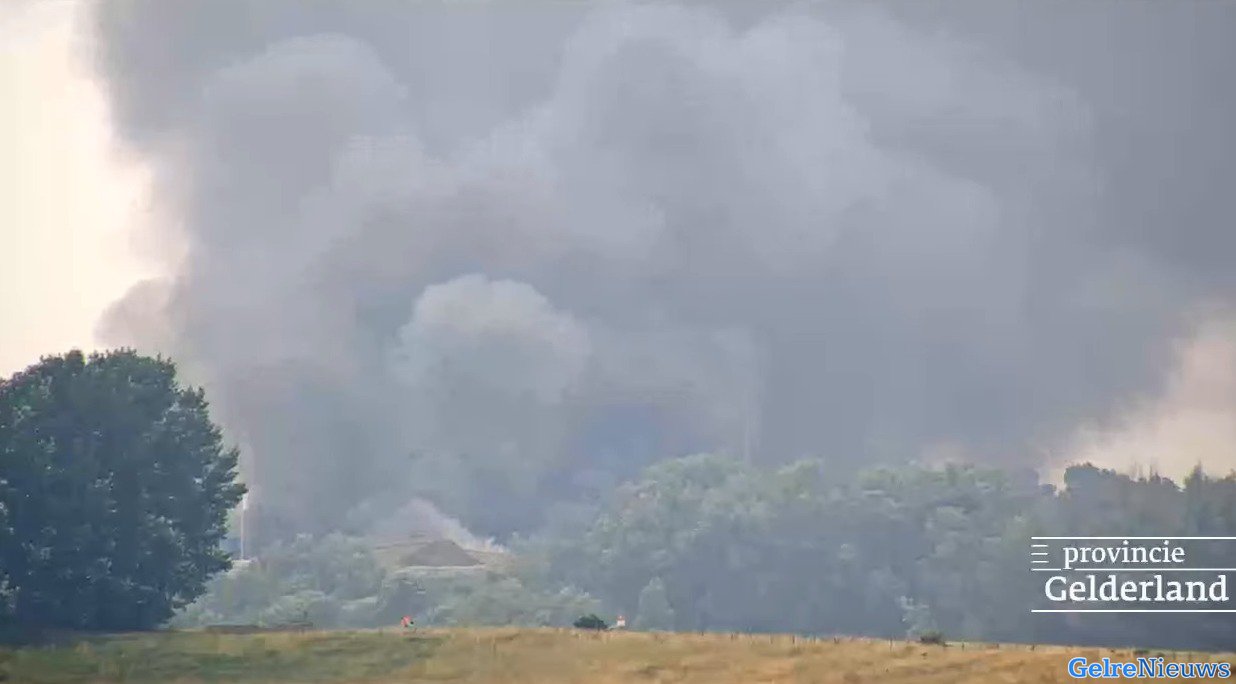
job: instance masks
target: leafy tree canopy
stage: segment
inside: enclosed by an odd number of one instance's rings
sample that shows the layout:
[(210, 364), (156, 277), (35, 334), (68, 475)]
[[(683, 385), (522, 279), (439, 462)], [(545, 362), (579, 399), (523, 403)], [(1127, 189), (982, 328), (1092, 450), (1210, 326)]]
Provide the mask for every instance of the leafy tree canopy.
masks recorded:
[(635, 612), (637, 627), (653, 629), (669, 623), (676, 629), (920, 637), (937, 633), (960, 639), (1105, 644), (1149, 644), (1180, 648), (1221, 648), (1231, 643), (1233, 622), (1226, 615), (1164, 615), (1154, 622), (1113, 615), (1078, 623), (1063, 615), (1028, 613), (1029, 603), (1043, 592), (1041, 579), (1027, 571), (1027, 546), (1032, 535), (1236, 535), (1236, 474), (1216, 478), (1197, 470), (1180, 486), (1160, 476), (1134, 477), (1088, 465), (1069, 467), (1060, 490), (1030, 474), (972, 465), (878, 467), (852, 474), (831, 473), (823, 461), (801, 461), (776, 469), (757, 468), (731, 456), (701, 455), (661, 462), (645, 470), (640, 478), (617, 489), (586, 528), (575, 534), (533, 540), (523, 552), (543, 556), (547, 576), (590, 593), (610, 612)]
[(77, 351), (47, 358), (0, 383), (0, 622), (19, 629), (131, 630), (155, 627), (202, 592), (208, 577), (230, 566), (230, 558), (218, 547), (226, 532), (226, 513), (238, 503), (245, 488), (236, 482), (238, 451), (223, 446), (220, 430), (210, 421), (203, 391), (179, 385), (173, 362), (124, 350), (86, 356)]

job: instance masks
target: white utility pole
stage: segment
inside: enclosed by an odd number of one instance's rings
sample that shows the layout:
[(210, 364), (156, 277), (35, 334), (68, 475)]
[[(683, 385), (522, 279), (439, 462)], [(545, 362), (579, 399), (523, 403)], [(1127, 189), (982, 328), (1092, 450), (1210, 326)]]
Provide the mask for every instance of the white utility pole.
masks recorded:
[(242, 497), (240, 504), (240, 529), (239, 533), (240, 539), (240, 560), (246, 560), (245, 546), (246, 528), (246, 522), (248, 506), (248, 499), (249, 495), (247, 491)]

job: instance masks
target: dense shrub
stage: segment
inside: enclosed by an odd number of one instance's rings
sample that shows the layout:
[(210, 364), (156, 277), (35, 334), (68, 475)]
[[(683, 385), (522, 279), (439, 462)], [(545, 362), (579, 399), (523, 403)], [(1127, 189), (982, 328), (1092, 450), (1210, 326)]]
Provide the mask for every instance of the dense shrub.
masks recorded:
[(574, 621), (573, 626), (580, 629), (595, 630), (608, 630), (608, 624), (601, 618), (594, 614), (589, 614), (578, 618)]

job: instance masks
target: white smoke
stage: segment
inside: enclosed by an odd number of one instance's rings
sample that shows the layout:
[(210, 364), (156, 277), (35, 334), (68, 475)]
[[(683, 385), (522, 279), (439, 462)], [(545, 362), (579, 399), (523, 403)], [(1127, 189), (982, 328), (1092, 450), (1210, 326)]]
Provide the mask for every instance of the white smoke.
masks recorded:
[(1198, 465), (1209, 474), (1225, 475), (1236, 470), (1236, 318), (1221, 313), (1209, 315), (1199, 322), (1191, 335), (1177, 342), (1175, 363), (1161, 394), (1132, 401), (1109, 420), (1081, 427), (1062, 451), (1057, 461), (1059, 465), (1087, 462), (1122, 472), (1158, 473), (1180, 481)]
[(491, 281), (482, 275), (469, 275), (427, 288), (417, 300), (411, 321), (398, 332), (399, 346), (396, 352), (395, 368), (405, 382), (435, 393), (461, 383), (480, 386), (513, 399), (552, 404), (562, 402), (587, 365), (591, 347), (587, 331), (568, 314), (554, 310), (550, 302), (530, 285), (511, 281)]
[(403, 505), (391, 511), (373, 511), (368, 514), (373, 519), (368, 536), (378, 543), (396, 543), (405, 541), (414, 536), (422, 536), (434, 539), (447, 539), (468, 550), (502, 552), (506, 549), (491, 538), (480, 538), (473, 534), (458, 520), (445, 514), (431, 502), (418, 498), (413, 498)]

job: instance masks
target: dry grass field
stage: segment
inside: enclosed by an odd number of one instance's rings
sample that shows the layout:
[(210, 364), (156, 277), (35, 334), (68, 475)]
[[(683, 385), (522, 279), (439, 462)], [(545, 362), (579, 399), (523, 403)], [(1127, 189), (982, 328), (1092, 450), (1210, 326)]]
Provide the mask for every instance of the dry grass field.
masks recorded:
[[(0, 679), (25, 684), (107, 682), (341, 682), (425, 682), (550, 684), (569, 681), (596, 684), (643, 682), (718, 684), (744, 684), (761, 682), (856, 683), (1067, 682), (1066, 662), (1076, 656), (1133, 660), (1132, 650), (981, 644), (952, 644), (942, 647), (897, 641), (857, 639), (804, 639), (800, 637), (714, 634), (596, 633), (568, 630), (503, 628), (399, 631), (214, 633), (193, 631), (98, 637), (53, 647), (0, 649)], [(1231, 661), (1233, 654), (1165, 653), (1167, 660)]]

